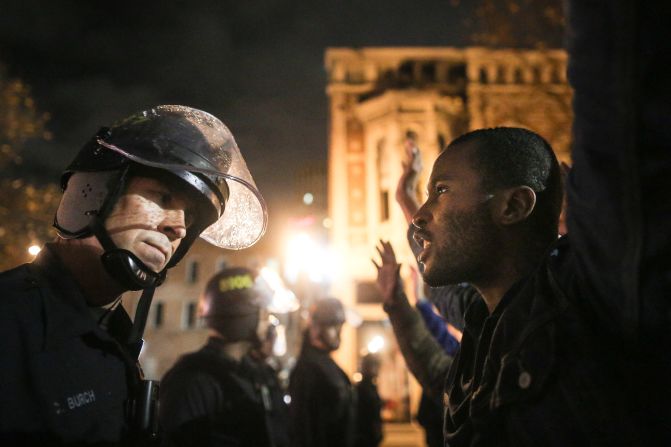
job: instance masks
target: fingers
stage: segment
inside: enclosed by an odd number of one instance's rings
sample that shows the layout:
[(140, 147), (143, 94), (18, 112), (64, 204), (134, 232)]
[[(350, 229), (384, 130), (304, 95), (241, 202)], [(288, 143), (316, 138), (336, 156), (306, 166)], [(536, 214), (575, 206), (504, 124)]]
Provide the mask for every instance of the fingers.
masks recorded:
[(371, 261), (375, 267), (378, 272), (380, 272), (380, 269), (390, 266), (395, 266), (397, 271), (400, 271), (400, 264), (397, 264), (395, 254), (390, 242), (381, 240), (379, 240), (379, 244), (375, 248), (379, 256), (380, 260), (378, 262), (375, 258), (371, 258)]

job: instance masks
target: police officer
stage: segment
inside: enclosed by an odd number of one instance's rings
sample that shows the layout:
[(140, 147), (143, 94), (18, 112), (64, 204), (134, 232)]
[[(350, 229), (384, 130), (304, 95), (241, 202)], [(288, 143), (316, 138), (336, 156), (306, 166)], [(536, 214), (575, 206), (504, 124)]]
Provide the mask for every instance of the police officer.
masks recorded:
[(160, 422), (164, 435), (165, 445), (174, 446), (246, 446), (253, 447), (274, 446), (268, 419), (271, 406), (269, 391), (262, 381), (257, 380), (257, 366), (247, 355), (251, 349), (258, 346), (268, 333), (269, 320), (266, 308), (270, 290), (261, 277), (249, 269), (237, 267), (224, 270), (210, 279), (201, 298), (200, 311), (211, 331), (211, 335), (206, 344), (199, 351), (182, 356), (162, 380), (161, 393)]
[(356, 418), (355, 413), (355, 397), (352, 386), (346, 374), (331, 357), (330, 353), (338, 349), (340, 345), (340, 332), (345, 319), (345, 311), (340, 301), (334, 298), (325, 298), (315, 302), (310, 311), (310, 321), (304, 336), (302, 350), (295, 367), (291, 374), (289, 389), (291, 398), (290, 411), (291, 429), (290, 433), (292, 445), (296, 447), (321, 446), (348, 447), (353, 445)]
[(377, 379), (381, 365), (381, 359), (377, 354), (369, 353), (361, 359), (361, 371), (362, 379), (356, 384), (357, 404), (356, 447), (377, 447), (381, 442), (383, 438), (383, 434), (381, 412), (383, 406), (383, 402), (379, 395), (377, 387)]
[[(164, 281), (168, 269), (176, 265), (199, 235), (219, 247), (239, 249), (251, 245), (263, 234), (266, 222), (265, 206), (229, 129), (213, 115), (189, 107), (165, 105), (142, 111), (98, 132), (81, 150), (61, 177), (64, 193), (54, 221), (59, 237), (46, 245), (34, 262), (0, 274), (0, 396), (0, 444), (129, 444), (152, 434), (152, 404), (157, 390), (142, 379), (137, 363), (143, 329), (154, 289)], [(129, 290), (143, 290), (133, 322), (120, 304), (120, 294)]]

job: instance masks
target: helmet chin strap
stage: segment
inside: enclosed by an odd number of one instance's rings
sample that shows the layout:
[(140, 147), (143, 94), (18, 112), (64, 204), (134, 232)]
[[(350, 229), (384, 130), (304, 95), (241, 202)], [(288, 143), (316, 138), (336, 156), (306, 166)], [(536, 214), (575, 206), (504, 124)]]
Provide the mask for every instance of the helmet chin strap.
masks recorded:
[(151, 270), (134, 254), (128, 250), (117, 248), (107, 232), (101, 218), (95, 218), (93, 224), (92, 232), (98, 239), (105, 251), (101, 257), (101, 261), (108, 274), (128, 290), (143, 290), (137, 305), (132, 327), (125, 345), (132, 356), (137, 359), (144, 343), (143, 335), (155, 289), (166, 279), (167, 267), (158, 273)]
[[(154, 297), (154, 291), (165, 279), (167, 267), (158, 273), (151, 270), (132, 252), (115, 247), (105, 228), (101, 230), (94, 228), (93, 232), (96, 236), (105, 250), (101, 257), (102, 264), (109, 275), (129, 290), (143, 290), (135, 310), (135, 318), (133, 318), (133, 325), (126, 341), (126, 348), (136, 360), (140, 355), (144, 342), (142, 338), (151, 306), (151, 302)], [(108, 248), (110, 245), (115, 248)]]

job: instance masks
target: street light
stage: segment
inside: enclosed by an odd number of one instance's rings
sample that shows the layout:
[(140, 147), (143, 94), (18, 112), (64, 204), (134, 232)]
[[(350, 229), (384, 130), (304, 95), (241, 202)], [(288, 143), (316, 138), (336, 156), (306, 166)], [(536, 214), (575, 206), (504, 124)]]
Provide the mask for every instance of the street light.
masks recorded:
[(35, 256), (41, 251), (41, 247), (37, 245), (31, 245), (27, 250), (30, 255)]

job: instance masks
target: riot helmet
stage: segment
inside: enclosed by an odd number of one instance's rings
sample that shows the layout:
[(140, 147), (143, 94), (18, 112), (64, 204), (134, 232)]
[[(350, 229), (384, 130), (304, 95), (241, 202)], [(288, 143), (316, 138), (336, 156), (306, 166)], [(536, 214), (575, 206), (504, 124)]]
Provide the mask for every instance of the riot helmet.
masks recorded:
[[(246, 341), (260, 342), (266, 332), (267, 316), (264, 322), (260, 320), (272, 297), (272, 291), (261, 275), (254, 270), (242, 267), (232, 267), (221, 271), (209, 280), (199, 302), (199, 313), (208, 327), (215, 330), (227, 341)], [(259, 324), (264, 326), (259, 331)]]
[(346, 320), (345, 310), (340, 300), (331, 297), (319, 299), (313, 303), (310, 309), (310, 317), (312, 324), (316, 324), (325, 326), (332, 325), (342, 325)]
[[(61, 183), (64, 193), (53, 224), (62, 238), (81, 238), (95, 235), (105, 250), (102, 261), (109, 273), (131, 291), (159, 285), (165, 277), (166, 270), (177, 264), (198, 236), (218, 247), (233, 249), (241, 249), (253, 245), (264, 233), (267, 222), (267, 213), (264, 200), (257, 189), (231, 132), (219, 119), (203, 111), (184, 106), (163, 105), (131, 115), (109, 128), (102, 128), (81, 150), (62, 175)], [(153, 272), (134, 254), (115, 246), (105, 228), (105, 221), (132, 176), (156, 177), (170, 185), (176, 185), (186, 191), (196, 210), (195, 218), (168, 264), (162, 272)]]
[(308, 330), (312, 344), (320, 348), (329, 351), (333, 351), (338, 349), (340, 345), (340, 334), (341, 328), (346, 320), (346, 316), (344, 307), (338, 298), (322, 298), (314, 302), (310, 308), (310, 326)]

